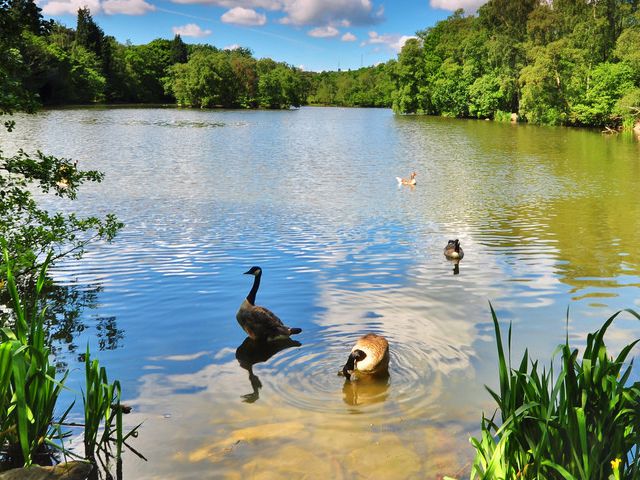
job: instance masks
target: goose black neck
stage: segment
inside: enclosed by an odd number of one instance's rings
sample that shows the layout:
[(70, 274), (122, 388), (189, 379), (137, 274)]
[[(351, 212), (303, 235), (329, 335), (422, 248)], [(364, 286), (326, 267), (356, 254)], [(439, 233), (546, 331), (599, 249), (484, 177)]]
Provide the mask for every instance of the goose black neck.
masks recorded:
[(255, 305), (255, 300), (256, 296), (260, 283), (261, 276), (261, 272), (254, 276), (254, 282), (252, 287), (247, 297), (246, 297), (249, 302), (251, 305)]

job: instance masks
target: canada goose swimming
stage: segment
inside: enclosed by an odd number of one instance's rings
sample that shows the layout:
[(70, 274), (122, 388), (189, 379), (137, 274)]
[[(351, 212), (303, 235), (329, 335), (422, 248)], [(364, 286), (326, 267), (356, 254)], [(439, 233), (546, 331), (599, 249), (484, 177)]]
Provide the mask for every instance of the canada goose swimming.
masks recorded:
[(351, 379), (351, 375), (355, 372), (370, 374), (386, 374), (388, 370), (389, 356), (389, 349), (387, 340), (383, 337), (372, 333), (369, 333), (358, 339), (351, 352), (347, 361), (342, 370), (342, 374), (348, 379)]
[(458, 239), (453, 240), (449, 240), (447, 245), (444, 249), (444, 255), (449, 259), (458, 259), (458, 260), (462, 259), (464, 255), (464, 250), (460, 247), (460, 243)]
[(290, 328), (284, 325), (280, 319), (272, 312), (266, 308), (255, 305), (255, 299), (260, 283), (262, 272), (261, 267), (253, 266), (245, 274), (254, 275), (254, 280), (252, 288), (246, 298), (242, 303), (236, 315), (237, 321), (250, 338), (254, 340), (272, 340), (300, 333), (302, 330), (299, 328)]
[(270, 342), (254, 340), (248, 336), (236, 350), (235, 356), (242, 368), (248, 371), (249, 377), (253, 392), (242, 396), (244, 402), (248, 403), (252, 403), (258, 400), (259, 396), (259, 389), (263, 387), (259, 377), (253, 373), (253, 366), (258, 363), (266, 362), (273, 356), (284, 349), (301, 346), (300, 342), (293, 340), (289, 337), (280, 338)]
[(412, 172), (409, 179), (402, 178), (398, 177), (396, 177), (397, 180), (399, 185), (404, 185), (415, 186), (417, 182), (415, 178), (417, 175), (416, 171)]

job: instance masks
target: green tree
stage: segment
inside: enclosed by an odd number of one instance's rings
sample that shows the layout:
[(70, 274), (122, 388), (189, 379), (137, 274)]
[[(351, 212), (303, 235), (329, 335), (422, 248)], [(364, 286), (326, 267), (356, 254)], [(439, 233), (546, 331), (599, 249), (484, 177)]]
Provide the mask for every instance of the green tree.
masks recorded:
[[(56, 259), (71, 253), (80, 255), (88, 243), (96, 238), (112, 239), (121, 225), (113, 215), (108, 215), (103, 219), (96, 217), (80, 218), (74, 214), (55, 213), (40, 207), (34, 198), (36, 193), (53, 193), (59, 196), (74, 199), (78, 188), (84, 181), (101, 181), (102, 174), (95, 171), (81, 171), (72, 160), (45, 155), (41, 152), (31, 156), (22, 150), (11, 156), (6, 156), (0, 150), (0, 236), (6, 244), (11, 262), (18, 273), (35, 272), (38, 262), (52, 250)], [(22, 46), (24, 26), (11, 22), (8, 1), (0, 0), (0, 26), (4, 28), (0, 41), (0, 117), (21, 110), (33, 110), (36, 105), (33, 95), (24, 87), (20, 73), (24, 69), (23, 59), (18, 47)], [(5, 128), (10, 131), (15, 124), (10, 120), (5, 120)]]
[(102, 43), (104, 35), (103, 31), (94, 21), (88, 7), (83, 7), (78, 10), (77, 15), (76, 38), (76, 45), (80, 46), (95, 54), (100, 59), (102, 55)]
[(253, 57), (242, 54), (234, 50), (230, 55), (230, 64), (234, 77), (233, 81), (238, 86), (237, 101), (238, 106), (245, 108), (255, 108), (258, 104), (258, 77), (256, 60)]
[(229, 57), (225, 53), (202, 49), (192, 52), (188, 62), (184, 64), (176, 64), (169, 68), (169, 75), (166, 82), (166, 88), (172, 92), (179, 105), (200, 107), (233, 106), (238, 102), (236, 84), (234, 80), (234, 72), (229, 61)]
[(632, 71), (629, 66), (623, 63), (602, 63), (597, 66), (592, 73), (590, 81), (590, 87), (579, 103), (574, 104), (571, 109), (572, 123), (584, 125), (606, 125), (610, 123), (621, 123), (622, 117), (612, 118), (613, 111), (618, 99), (633, 90)]
[(164, 79), (169, 73), (169, 68), (171, 64), (171, 41), (163, 39), (156, 39), (147, 44), (135, 46), (131, 45), (126, 47), (123, 58), (125, 72), (124, 78), (128, 88), (129, 99), (138, 102), (159, 102), (168, 100), (163, 83)]
[[(626, 64), (630, 67), (635, 83), (640, 86), (640, 25), (638, 26), (625, 29), (617, 39), (614, 53), (614, 57), (618, 60)], [(640, 24), (640, 19), (638, 21)]]
[(503, 102), (503, 94), (499, 80), (494, 74), (487, 74), (476, 79), (469, 87), (469, 115), (479, 118), (492, 118)]
[(396, 67), (396, 75), (398, 79), (398, 88), (394, 94), (393, 105), (394, 110), (403, 113), (420, 113), (426, 110), (424, 105), (427, 103), (425, 90), (424, 88), (425, 64), (422, 47), (420, 41), (416, 39), (409, 39), (403, 47), (398, 57), (398, 61)]
[(188, 50), (187, 46), (184, 42), (179, 34), (176, 34), (173, 39), (171, 43), (170, 52), (170, 64), (181, 63), (186, 63), (188, 59)]

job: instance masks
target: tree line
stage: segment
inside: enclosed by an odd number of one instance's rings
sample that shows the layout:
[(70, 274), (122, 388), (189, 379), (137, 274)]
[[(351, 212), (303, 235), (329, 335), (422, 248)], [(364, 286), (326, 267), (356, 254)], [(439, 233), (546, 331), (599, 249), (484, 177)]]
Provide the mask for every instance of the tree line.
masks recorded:
[(121, 44), (98, 27), (87, 7), (78, 9), (76, 28), (72, 29), (52, 20), (45, 20), (34, 0), (0, 0), (0, 18), (15, 32), (10, 47), (17, 68), (6, 74), (6, 78), (20, 84), (42, 104), (49, 105), (94, 103), (176, 103), (183, 106), (200, 107), (257, 108), (286, 108), (308, 104), (375, 107), (390, 107), (395, 84), (393, 75), (395, 60), (382, 65), (341, 72), (306, 72), (285, 63), (266, 58), (256, 59), (248, 48), (224, 50), (208, 45), (187, 45), (178, 34), (172, 40), (156, 39), (144, 45)]
[(0, 66), (6, 79), (18, 83), (45, 105), (104, 102), (113, 103), (177, 103), (184, 106), (205, 107), (286, 108), (304, 104), (310, 83), (302, 71), (287, 64), (269, 59), (256, 60), (248, 49), (221, 50), (209, 45), (187, 45), (178, 34), (172, 40), (157, 39), (143, 45), (122, 44), (103, 32), (93, 19), (88, 8), (79, 8), (75, 30), (54, 21), (44, 20), (39, 7), (31, 0), (1, 0), (0, 5), (0, 20), (20, 32), (7, 47), (11, 50), (16, 68), (10, 72)]
[(406, 42), (398, 58), (398, 82), (393, 101), (394, 110), (405, 113), (423, 113), (460, 117), (499, 118), (514, 112), (527, 121), (540, 124), (590, 126), (631, 126), (640, 116), (640, 13), (638, 0), (491, 0), (478, 9), (477, 15), (465, 16), (461, 10), (432, 27), (417, 33), (417, 38)]
[(209, 45), (186, 45), (178, 34), (172, 40), (157, 39), (143, 45), (121, 44), (101, 30), (87, 8), (79, 8), (75, 30), (43, 18), (34, 0), (0, 0), (0, 22), (21, 33), (5, 54), (12, 56), (13, 71), (0, 64), (0, 78), (21, 85), (43, 104), (95, 103), (174, 103), (190, 107), (286, 108), (309, 104), (367, 107), (393, 107), (397, 113), (420, 113), (461, 117), (507, 119), (516, 112), (520, 119), (539, 124), (591, 126), (631, 127), (640, 115), (640, 0), (490, 0), (471, 16), (460, 10), (406, 42), (397, 59), (375, 66), (346, 71), (308, 72), (268, 58), (255, 59), (249, 49), (221, 50)]

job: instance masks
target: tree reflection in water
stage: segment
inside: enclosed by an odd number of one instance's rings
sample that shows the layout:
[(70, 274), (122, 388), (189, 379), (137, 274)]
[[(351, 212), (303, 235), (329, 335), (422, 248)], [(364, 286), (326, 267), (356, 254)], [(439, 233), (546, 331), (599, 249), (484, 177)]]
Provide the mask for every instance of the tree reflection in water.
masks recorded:
[[(97, 309), (98, 303), (98, 296), (103, 289), (101, 285), (88, 285), (61, 286), (49, 281), (45, 287), (37, 308), (45, 313), (45, 330), (48, 336), (48, 343), (56, 359), (56, 367), (60, 372), (66, 368), (65, 354), (75, 355), (78, 361), (84, 361), (84, 346), (78, 350), (78, 338), (90, 329), (95, 328), (94, 337), (97, 341), (97, 347), (100, 351), (116, 349), (124, 336), (124, 331), (118, 328), (115, 316), (92, 316), (84, 315), (85, 310)], [(8, 293), (5, 289), (0, 292), (0, 325), (11, 323), (9, 306), (12, 304)], [(34, 290), (27, 285), (21, 285), (21, 293), (32, 311), (33, 302), (28, 299), (27, 294)]]
[(258, 376), (253, 373), (253, 367), (255, 364), (265, 362), (277, 353), (288, 348), (301, 346), (301, 343), (290, 338), (284, 338), (271, 341), (257, 341), (247, 337), (236, 350), (236, 358), (243, 369), (247, 370), (249, 374), (249, 378), (253, 392), (242, 396), (244, 402), (253, 403), (259, 399), (259, 389), (263, 387)]

